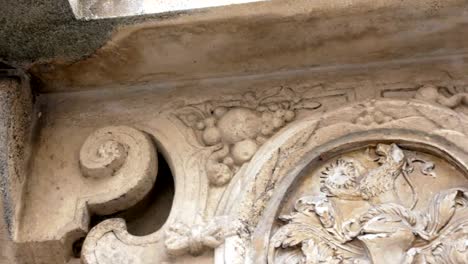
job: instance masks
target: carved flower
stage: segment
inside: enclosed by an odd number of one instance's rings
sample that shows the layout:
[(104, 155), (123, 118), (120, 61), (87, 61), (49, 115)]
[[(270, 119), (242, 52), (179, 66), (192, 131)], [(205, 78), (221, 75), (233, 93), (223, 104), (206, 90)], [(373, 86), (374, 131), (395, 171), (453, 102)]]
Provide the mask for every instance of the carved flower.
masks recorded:
[(375, 102), (373, 102), (365, 104), (365, 108), (363, 112), (361, 114), (356, 120), (356, 124), (365, 125), (377, 125), (385, 123), (393, 120), (393, 118), (387, 114), (380, 110), (375, 106)]
[(324, 171), (322, 171), (321, 180), (322, 187), (321, 190), (328, 195), (337, 196), (345, 192), (349, 193), (349, 192), (357, 187), (357, 179), (360, 175), (362, 166), (358, 162), (354, 160), (346, 159), (337, 159), (335, 162), (326, 167)]

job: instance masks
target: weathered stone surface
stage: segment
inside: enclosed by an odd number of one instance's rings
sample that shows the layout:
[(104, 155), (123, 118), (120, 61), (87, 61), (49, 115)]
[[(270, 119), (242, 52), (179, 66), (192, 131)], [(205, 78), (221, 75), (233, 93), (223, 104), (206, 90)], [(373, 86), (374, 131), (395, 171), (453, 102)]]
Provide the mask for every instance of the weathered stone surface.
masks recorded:
[[(199, 11), (120, 29), (107, 44), (85, 59), (71, 62), (83, 54), (90, 54), (103, 39), (55, 50), (49, 35), (44, 34), (52, 48), (37, 54), (37, 58), (62, 54), (65, 60), (33, 65), (36, 113), (32, 114), (32, 100), (26, 83), (10, 78), (0, 83), (0, 166), (2, 201), (0, 228), (0, 255), (10, 263), (42, 264), (197, 263), (381, 263), (419, 263), (424, 259), (431, 263), (466, 263), (466, 220), (468, 161), (468, 75), (466, 2), (458, 1), (361, 1), (347, 2), (313, 1), (274, 1)], [(90, 36), (88, 30), (100, 24), (105, 32), (123, 20), (93, 22), (77, 36)], [(34, 125), (34, 141), (28, 140)], [(71, 30), (81, 22), (70, 22)]]
[(467, 7), (465, 1), (438, 1), (436, 5), (431, 1), (393, 1), (360, 1), (352, 2), (306, 1), (280, 2), (270, 1), (250, 4), (166, 21), (128, 27), (117, 34), (113, 41), (104, 46), (91, 57), (74, 64), (39, 66), (30, 70), (45, 83), (44, 91), (54, 91), (68, 89), (90, 89), (115, 83), (126, 85), (153, 82), (168, 82), (206, 78), (216, 78), (247, 74), (259, 74), (290, 69), (330, 67), (401, 59), (406, 60), (429, 56), (436, 56), (466, 53), (467, 39)]
[[(348, 66), (359, 63), (372, 63), (384, 61), (405, 60), (434, 56), (443, 56), (466, 53), (467, 6), (463, 0), (437, 1), (399, 1), (395, 0), (377, 1), (362, 0), (349, 2), (311, 1), (269, 1), (154, 17), (90, 21), (86, 22), (73, 20), (70, 8), (61, 0), (30, 4), (25, 2), (4, 6), (5, 24), (0, 58), (17, 65), (26, 64), (25, 68), (41, 81), (41, 90), (46, 92), (91, 89), (114, 86), (125, 86), (151, 82), (169, 82), (208, 78), (223, 78), (235, 75), (254, 74), (264, 74), (274, 71), (295, 70), (305, 67), (314, 68)], [(116, 31), (110, 41), (111, 34), (118, 26), (133, 24)]]
[[(287, 263), (296, 259), (305, 259), (312, 262), (338, 263), (342, 262), (381, 263), (413, 263), (425, 259), (432, 262), (447, 262), (462, 263), (466, 262), (465, 248), (455, 246), (463, 244), (468, 235), (463, 227), (468, 220), (464, 204), (467, 182), (463, 172), (439, 158), (418, 152), (404, 150), (395, 144), (379, 144), (345, 154), (324, 162), (320, 168), (308, 169), (300, 185), (296, 185), (298, 193), (289, 196), (279, 213), (280, 223), (275, 229), (271, 241), (268, 258), (270, 263)], [(301, 195), (308, 194), (297, 199)]]
[[(131, 125), (155, 137), (161, 149), (165, 149), (166, 157), (173, 168), (176, 181), (176, 196), (172, 211), (167, 223), (162, 229), (149, 237), (137, 238), (125, 233), (121, 224), (100, 227), (108, 231), (114, 227), (118, 228), (115, 232), (120, 241), (128, 241), (129, 245), (138, 245), (147, 243), (151, 256), (148, 260), (169, 261), (181, 260), (165, 254), (165, 231), (174, 223), (180, 222), (189, 227), (198, 225), (204, 221), (209, 221), (212, 215), (222, 215), (231, 202), (240, 200), (231, 194), (236, 191), (245, 175), (255, 175), (245, 171), (248, 162), (236, 170), (236, 174), (221, 188), (211, 186), (206, 169), (206, 163), (217, 148), (207, 145), (202, 136), (205, 128), (199, 127), (196, 115), (200, 114), (201, 119), (216, 115), (224, 116), (228, 111), (240, 107), (237, 103), (246, 104), (245, 95), (248, 91), (264, 92), (281, 95), (276, 97), (268, 96), (271, 101), (262, 101), (263, 96), (258, 97), (260, 101), (271, 104), (267, 111), (277, 111), (277, 106), (289, 101), (294, 104), (294, 94), (276, 85), (290, 81), (292, 91), (303, 91), (299, 97), (311, 103), (313, 108), (297, 108), (294, 117), (297, 120), (284, 128), (294, 132), (294, 124), (306, 118), (313, 119), (321, 116), (325, 124), (331, 125), (336, 124), (337, 128), (328, 132), (329, 136), (340, 131), (344, 136), (355, 131), (340, 127), (339, 120), (349, 120), (364, 128), (384, 126), (395, 127), (395, 134), (401, 126), (409, 129), (409, 124), (420, 126), (424, 131), (432, 131), (435, 127), (429, 123), (416, 123), (410, 118), (394, 124), (388, 123), (401, 114), (419, 116), (415, 109), (432, 109), (426, 114), (435, 118), (435, 123), (446, 126), (451, 129), (464, 129), (464, 124), (457, 121), (456, 112), (445, 111), (437, 102), (429, 101), (410, 108), (406, 108), (421, 89), (426, 89), (423, 83), (429, 83), (438, 87), (437, 91), (447, 98), (463, 94), (464, 80), (444, 80), (444, 74), (417, 75), (407, 66), (394, 71), (392, 67), (379, 69), (379, 78), (367, 72), (367, 81), (360, 83), (347, 77), (346, 73), (335, 78), (336, 83), (325, 84), (314, 86), (313, 81), (315, 76), (304, 76), (276, 81), (271, 79), (241, 80), (234, 84), (225, 83), (222, 91), (213, 92), (212, 87), (218, 87), (220, 83), (204, 87), (200, 86), (197, 95), (193, 91), (179, 88), (162, 93), (156, 89), (145, 89), (134, 91), (127, 91), (122, 94), (95, 92), (76, 94), (72, 97), (66, 94), (51, 94), (41, 99), (41, 104), (49, 107), (43, 109), (44, 118), (42, 139), (37, 147), (45, 152), (37, 157), (41, 164), (48, 164), (48, 171), (65, 170), (54, 178), (57, 185), (75, 187), (76, 183), (70, 185), (62, 180), (62, 175), (72, 168), (78, 170), (77, 154), (87, 135), (99, 127), (120, 124)], [(31, 197), (43, 197), (41, 203), (48, 199), (55, 202), (54, 193), (44, 194), (38, 186), (47, 186), (50, 182), (50, 173), (44, 173), (40, 168), (32, 179), (30, 187)], [(372, 98), (382, 100), (388, 98), (403, 99), (401, 105), (397, 104), (386, 107), (370, 102), (361, 107), (338, 109), (342, 106)], [(56, 208), (43, 208), (35, 198), (27, 201), (31, 206), (44, 209), (53, 215), (63, 211)], [(457, 133), (441, 130), (460, 144), (466, 141), (457, 138)], [(392, 139), (408, 141), (411, 136), (396, 134)], [(371, 140), (388, 139), (388, 134), (372, 135)], [(271, 148), (275, 145), (267, 138), (262, 149)], [(466, 107), (462, 101), (456, 108), (461, 115)], [(106, 256), (107, 242), (98, 249)], [(54, 231), (54, 225), (49, 230), (40, 228), (44, 234)], [(106, 242), (114, 239), (110, 233), (104, 237)], [(206, 219), (197, 220), (193, 217), (200, 214)], [(424, 68), (424, 64), (417, 64), (418, 72)], [(215, 111), (217, 107), (226, 107), (225, 111)], [(242, 127), (242, 122), (236, 121), (235, 127)], [(62, 149), (62, 142), (67, 142), (68, 148)], [(33, 213), (32, 209), (26, 209), (25, 215)], [(254, 90), (248, 87), (253, 83), (257, 84)], [(418, 82), (410, 83), (410, 75)], [(83, 177), (78, 174), (76, 180), (83, 181)], [(140, 254), (132, 256), (138, 261)], [(60, 169), (61, 164), (67, 164), (64, 169)], [(323, 112), (331, 112), (326, 116), (322, 116)], [(117, 247), (125, 246), (119, 241)], [(450, 113), (444, 117), (440, 113)], [(55, 153), (52, 161), (49, 156)], [(232, 144), (232, 140), (228, 140), (228, 145)], [(352, 113), (356, 113), (356, 117), (352, 117)], [(375, 83), (368, 82), (376, 79)], [(195, 119), (191, 116), (195, 113)]]
[(18, 232), (19, 226), (20, 212), (23, 201), (22, 199), (23, 187), (26, 181), (27, 166), (31, 149), (31, 126), (33, 118), (32, 100), (28, 81), (25, 76), (9, 70), (7, 77), (0, 75), (0, 183), (0, 210), (0, 257), (1, 263), (15, 263), (16, 257), (22, 253), (17, 251), (17, 246), (14, 242)]

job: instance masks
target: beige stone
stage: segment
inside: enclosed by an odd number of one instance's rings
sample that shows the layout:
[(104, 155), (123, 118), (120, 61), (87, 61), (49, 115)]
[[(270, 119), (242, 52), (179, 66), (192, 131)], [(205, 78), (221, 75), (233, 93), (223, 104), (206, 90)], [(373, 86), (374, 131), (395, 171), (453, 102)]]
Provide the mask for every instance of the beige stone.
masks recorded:
[(464, 263), (468, 261), (466, 224), (468, 220), (468, 75), (466, 20), (467, 5), (462, 1), (360, 1), (272, 1), (214, 9), (122, 28), (94, 55), (72, 63), (53, 61), (31, 65), (32, 82), (20, 71), (9, 70), (0, 76), (0, 172), (1, 181), (0, 263), (55, 264), (254, 263), (384, 263)]

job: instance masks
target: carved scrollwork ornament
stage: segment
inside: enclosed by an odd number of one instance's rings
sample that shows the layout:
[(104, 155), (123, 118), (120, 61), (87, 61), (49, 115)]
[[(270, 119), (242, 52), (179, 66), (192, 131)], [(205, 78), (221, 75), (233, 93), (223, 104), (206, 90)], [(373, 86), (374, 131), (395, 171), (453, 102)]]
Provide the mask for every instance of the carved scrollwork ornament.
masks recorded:
[[(447, 107), (416, 100), (376, 100), (347, 105), (319, 115), (306, 116), (275, 131), (276, 135), (261, 143), (251, 136), (238, 141), (225, 137), (219, 126), (224, 125), (223, 116), (259, 117), (262, 109), (248, 107), (255, 97), (247, 96), (244, 101), (191, 105), (174, 112), (170, 120), (179, 132), (182, 121), (189, 129), (189, 134), (200, 141), (187, 151), (191, 155), (202, 149), (203, 155), (197, 155), (197, 168), (216, 168), (201, 185), (199, 181), (204, 175), (186, 184), (193, 193), (208, 190), (213, 193), (210, 200), (187, 200), (176, 207), (174, 216), (160, 231), (144, 237), (130, 236), (124, 226), (116, 225), (100, 231), (93, 240), (88, 240), (85, 260), (98, 259), (95, 252), (102, 252), (101, 256), (103, 260), (113, 253), (125, 252), (136, 263), (155, 263), (155, 254), (160, 264), (166, 261), (187, 261), (192, 256), (203, 255), (196, 260), (205, 261), (212, 256), (206, 252), (215, 248), (214, 264), (271, 263), (305, 264), (326, 263), (347, 264), (382, 263), (386, 264), (415, 263), (465, 263), (468, 192), (463, 184), (468, 158), (468, 120)], [(108, 143), (93, 150), (113, 168), (101, 182), (117, 179), (126, 171), (126, 163), (119, 165), (123, 156), (126, 161), (133, 157), (131, 145), (121, 140), (111, 139), (123, 145)], [(200, 220), (182, 218), (193, 213), (183, 211), (191, 205), (208, 219)], [(113, 257), (101, 263), (121, 263), (121, 259)], [(154, 253), (159, 246), (165, 246), (164, 256)], [(107, 248), (105, 241), (114, 241), (119, 246)], [(226, 187), (213, 189), (213, 185)], [(231, 228), (232, 223), (238, 223), (235, 228)], [(107, 162), (109, 157), (116, 162)], [(443, 184), (437, 185), (442, 178)]]
[(82, 174), (91, 181), (98, 180), (108, 181), (109, 185), (116, 186), (115, 191), (113, 189), (107, 190), (103, 193), (98, 193), (85, 199), (88, 206), (97, 213), (106, 214), (112, 213), (126, 209), (141, 200), (152, 188), (156, 178), (158, 164), (155, 145), (147, 134), (134, 128), (126, 126), (109, 126), (98, 129), (88, 136), (81, 148), (79, 161)]
[[(154, 162), (154, 146), (148, 136), (133, 128), (125, 126), (109, 126), (97, 130), (90, 135), (88, 137), (82, 146), (80, 152), (80, 165), (83, 175), (87, 177), (98, 178), (110, 177), (114, 175), (124, 166), (135, 166), (138, 161), (138, 156), (148, 156), (150, 161)], [(129, 157), (129, 151), (136, 153)], [(150, 167), (149, 163), (141, 168)], [(127, 160), (128, 158), (135, 160)], [(144, 151), (141, 153), (137, 152)]]
[(82, 173), (87, 177), (97, 178), (113, 176), (118, 169), (122, 166), (126, 159), (128, 146), (116, 141), (112, 139), (104, 139), (96, 135), (93, 135), (85, 142), (80, 152), (80, 162)]
[(446, 89), (451, 91), (446, 95), (442, 94), (439, 87), (432, 85), (424, 85), (418, 89), (414, 97), (417, 99), (437, 103), (446, 107), (454, 109), (455, 108), (462, 105), (468, 105), (468, 92), (462, 92), (454, 91), (454, 89)]

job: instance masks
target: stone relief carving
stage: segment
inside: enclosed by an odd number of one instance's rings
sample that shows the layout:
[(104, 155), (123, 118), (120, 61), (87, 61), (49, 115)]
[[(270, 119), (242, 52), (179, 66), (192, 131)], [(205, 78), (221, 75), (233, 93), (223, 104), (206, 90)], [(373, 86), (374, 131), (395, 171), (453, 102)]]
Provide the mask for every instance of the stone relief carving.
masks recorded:
[(414, 97), (418, 99), (440, 104), (447, 107), (452, 108), (452, 109), (462, 105), (468, 105), (468, 92), (464, 91), (461, 91), (453, 89), (446, 89), (450, 91), (445, 96), (438, 87), (433, 85), (425, 85), (418, 89)]
[[(428, 204), (427, 208), (420, 210), (414, 210), (417, 203), (417, 193), (409, 177), (414, 170), (411, 163), (422, 161), (406, 158), (404, 151), (394, 144), (389, 145), (378, 144), (375, 152), (380, 156), (374, 161), (380, 164), (377, 168), (367, 169), (357, 160), (349, 158), (340, 158), (327, 165), (321, 176), (321, 194), (303, 197), (296, 201), (293, 214), (280, 216), (280, 220), (286, 223), (277, 230), (271, 239), (269, 263), (296, 263), (301, 264), (330, 263), (386, 263), (390, 264), (405, 263), (465, 263), (468, 259), (468, 207), (468, 188), (455, 188), (438, 192)], [(339, 200), (360, 200), (369, 202), (368, 208), (345, 219)], [(394, 183), (401, 174), (412, 191), (413, 199), (409, 205), (402, 202)], [(421, 174), (436, 176), (433, 172), (434, 164), (425, 162), (421, 167)]]
[[(278, 254), (271, 259), (271, 263), (391, 263), (399, 264), (424, 263), (465, 263), (468, 259), (468, 247), (466, 242), (468, 238), (467, 227), (468, 223), (467, 214), (468, 189), (459, 188), (438, 192), (425, 211), (415, 211), (396, 203), (388, 203), (375, 205), (365, 212), (348, 221), (341, 219), (340, 212), (331, 199), (324, 196), (314, 196), (304, 197), (297, 201), (293, 214), (280, 217), (287, 224), (279, 229), (272, 239), (273, 247), (286, 252), (286, 254)], [(357, 244), (354, 240), (359, 240), (363, 244)]]
[(188, 253), (194, 256), (200, 255), (205, 249), (210, 248), (214, 249), (223, 243), (226, 237), (228, 237), (236, 233), (236, 229), (240, 227), (236, 222), (226, 217), (219, 216), (213, 218), (208, 221), (202, 220), (199, 221), (200, 223), (189, 226), (181, 222), (178, 222), (172, 225), (167, 229), (166, 234), (165, 246), (169, 254), (174, 255), (183, 255)]
[(115, 130), (119, 130), (121, 129), (109, 128), (102, 129), (95, 132), (87, 138), (80, 151), (80, 164), (83, 176), (96, 178), (113, 176), (118, 169), (122, 166), (126, 159), (128, 150), (128, 145), (124, 144), (121, 142), (116, 141), (114, 134)]
[(374, 160), (381, 165), (377, 168), (369, 170), (366, 173), (362, 164), (358, 160), (342, 158), (344, 159), (338, 159), (333, 163), (326, 167), (325, 171), (322, 172), (322, 192), (329, 196), (351, 200), (360, 199), (369, 200), (393, 189), (394, 183), (397, 178), (402, 175), (412, 190), (413, 196), (412, 209), (417, 204), (417, 194), (411, 181), (409, 175), (413, 171), (412, 162), (423, 162), (423, 167), (421, 172), (426, 175), (430, 175), (435, 176), (432, 171), (434, 164), (423, 160), (407, 158), (401, 149), (395, 144), (388, 145), (384, 144), (378, 144), (374, 152), (379, 156)]
[(111, 190), (107, 190), (107, 193), (100, 196), (92, 201), (88, 201), (88, 205), (101, 214), (109, 214), (127, 208), (136, 203), (148, 193), (155, 181), (158, 166), (155, 147), (150, 137), (143, 132), (131, 127), (125, 126), (107, 126), (99, 129), (90, 134), (82, 146), (80, 152), (80, 168), (83, 175), (91, 180), (112, 180), (114, 185), (121, 187), (121, 191), (125, 191), (123, 195), (119, 195), (105, 202), (105, 205), (98, 205), (97, 200), (108, 200), (103, 197), (113, 195)]
[(363, 103), (363, 110), (359, 115), (354, 121), (356, 124), (365, 125), (378, 125), (390, 122), (394, 120), (392, 116), (384, 111), (385, 110), (376, 108), (374, 99), (371, 101)]
[[(438, 143), (446, 140), (450, 143), (441, 152), (450, 154), (465, 169), (464, 152), (453, 151), (451, 146), (457, 146), (464, 151), (468, 148), (466, 137), (467, 126), (465, 117), (445, 108), (423, 102), (394, 100), (372, 100), (347, 106), (327, 113), (319, 117), (312, 117), (291, 125), (283, 131), (281, 136), (269, 141), (270, 146), (277, 146), (263, 150), (246, 168), (244, 178), (237, 188), (244, 191), (237, 193), (228, 210), (238, 214), (244, 226), (239, 235), (227, 239), (225, 248), (219, 251), (220, 258), (228, 256), (232, 259), (241, 259), (233, 263), (265, 263), (268, 254), (265, 249), (272, 245), (271, 239), (262, 237), (266, 230), (276, 230), (270, 223), (280, 209), (282, 200), (291, 195), (287, 190), (291, 191), (291, 187), (302, 168), (310, 162), (322, 159), (326, 151), (335, 152), (342, 146), (364, 141), (395, 140), (404, 140), (417, 144), (423, 142), (437, 149), (446, 145)], [(354, 182), (345, 177), (339, 177), (333, 186), (342, 185), (358, 192), (351, 192), (353, 199), (327, 197), (325, 192), (320, 193), (332, 203), (336, 200), (349, 204), (349, 208), (353, 208), (352, 203), (357, 201), (371, 205), (391, 203), (399, 204), (409, 210), (424, 211), (419, 205), (426, 203), (429, 198), (418, 199), (424, 192), (412, 189), (406, 178), (411, 182), (414, 163), (422, 163), (418, 172), (429, 180), (434, 176), (432, 164), (408, 153), (401, 157), (398, 146), (383, 146), (373, 155), (367, 155), (367, 160), (371, 160), (374, 165), (369, 168), (367, 163), (362, 163), (363, 167), (353, 164), (354, 168), (347, 168), (353, 174)], [(401, 204), (394, 192), (394, 187), (388, 188), (386, 182), (381, 183), (387, 190), (376, 196), (372, 194), (366, 201), (361, 194), (367, 188), (357, 188), (367, 181), (361, 179), (371, 171), (384, 173), (386, 167), (396, 172), (389, 179), (395, 178), (400, 184), (405, 184), (405, 195)], [(382, 122), (370, 122), (365, 124), (359, 121), (362, 117), (371, 113), (370, 106), (390, 117)], [(303, 246), (299, 243), (295, 247), (280, 249), (284, 255)], [(335, 194), (344, 195), (341, 190), (335, 189)], [(351, 244), (363, 243), (354, 238)], [(343, 157), (344, 163), (354, 160)], [(321, 212), (327, 215), (327, 210), (320, 208)], [(402, 172), (408, 173), (407, 178)], [(389, 158), (391, 162), (385, 164)], [(326, 178), (321, 178), (324, 183)], [(380, 183), (371, 181), (372, 184)], [(301, 259), (305, 256), (299, 255)]]
[[(93, 259), (95, 254), (110, 255), (111, 249), (99, 247), (99, 241), (115, 241), (119, 243), (115, 251), (130, 252), (138, 250), (138, 254), (133, 254), (136, 263), (154, 263), (154, 259), (145, 258), (160, 246), (165, 248), (164, 254), (174, 255), (178, 257), (158, 255), (158, 261), (185, 259), (190, 257), (183, 254), (199, 255), (210, 249), (216, 248), (215, 263), (267, 263), (250, 257), (261, 251), (262, 244), (257, 244), (256, 237), (263, 237), (253, 235), (263, 216), (270, 218), (265, 209), (278, 190), (285, 189), (284, 182), (291, 169), (300, 170), (298, 164), (309, 162), (301, 160), (313, 146), (326, 146), (337, 138), (346, 137), (344, 142), (335, 144), (347, 144), (361, 134), (360, 140), (375, 142), (384, 139), (387, 143), (393, 137), (406, 142), (424, 133), (400, 134), (399, 129), (428, 131), (435, 137), (443, 137), (464, 147), (467, 143), (463, 139), (467, 128), (462, 117), (453, 114), (451, 110), (436, 105), (413, 101), (387, 100), (376, 100), (346, 106), (322, 115), (315, 115), (295, 123), (282, 130), (280, 136), (268, 139), (267, 147), (245, 166), (228, 187), (225, 204), (215, 213), (211, 214), (199, 209), (208, 220), (199, 222), (184, 218), (182, 213), (174, 219), (184, 219), (148, 236), (136, 237), (128, 234), (124, 226), (117, 226), (101, 236), (95, 236), (95, 243), (89, 243), (82, 259)], [(283, 218), (285, 230), (295, 227), (304, 228), (297, 231), (304, 239), (290, 236), (286, 239), (301, 241), (290, 246), (275, 234), (276, 243), (269, 236), (264, 243), (272, 246), (271, 262), (306, 263), (335, 263), (337, 257), (339, 261), (354, 260), (369, 264), (374, 258), (365, 250), (372, 250), (373, 242), (378, 246), (384, 245), (382, 241), (375, 240), (364, 243), (374, 228), (371, 224), (381, 221), (386, 229), (399, 228), (398, 223), (415, 228), (429, 221), (430, 210), (417, 205), (426, 203), (428, 199), (417, 199), (421, 192), (412, 182), (414, 173), (421, 173), (428, 179), (435, 177), (433, 164), (393, 144), (382, 144), (368, 150), (366, 156), (372, 166), (361, 160), (346, 156), (324, 166), (322, 177), (318, 182), (322, 190), (322, 195), (300, 200), (294, 213)], [(423, 237), (423, 231), (408, 239), (408, 247), (401, 243), (404, 260), (409, 262), (445, 254), (423, 248), (447, 237), (437, 248), (441, 248), (440, 252), (449, 252), (461, 249), (462, 233), (456, 233), (460, 240), (441, 232), (433, 237)], [(111, 143), (95, 144), (93, 154), (107, 161), (108, 156), (115, 160), (129, 158), (131, 148), (127, 148), (125, 143)], [(225, 143), (223, 138), (212, 146), (202, 141), (205, 128), (199, 130), (191, 126), (206, 149), (229, 149), (225, 157), (232, 156), (232, 150), (237, 143)], [(345, 217), (336, 201), (369, 203), (368, 207), (356, 212), (352, 218)], [(124, 165), (117, 169), (119, 162), (104, 162), (111, 165), (103, 179), (91, 174), (84, 179), (95, 180), (112, 180), (119, 176)], [(235, 105), (226, 107), (224, 114), (213, 122), (221, 137), (220, 120), (231, 111), (235, 113), (240, 109), (261, 117), (257, 109)], [(465, 192), (460, 189), (451, 189), (447, 192), (456, 192), (455, 213), (441, 230), (449, 227), (461, 209), (458, 201), (464, 200)], [(228, 227), (234, 222), (221, 220), (217, 217), (210, 219), (214, 215), (227, 215), (241, 220), (238, 228)], [(400, 199), (393, 184), (397, 181), (406, 185), (405, 190), (408, 195)], [(306, 239), (310, 225), (326, 242)], [(98, 260), (88, 263), (122, 263), (116, 256), (112, 261)], [(422, 215), (416, 224), (403, 216)], [(400, 212), (403, 220), (393, 221), (396, 217), (392, 212)], [(361, 119), (372, 114), (372, 123)], [(200, 191), (191, 181), (186, 186), (193, 186), (194, 191)], [(370, 130), (379, 131), (378, 137), (371, 135)], [(334, 241), (336, 248), (329, 248), (329, 241)], [(226, 250), (228, 255), (219, 256), (219, 252)], [(214, 113), (207, 112), (207, 118), (213, 117)], [(252, 253), (250, 245), (251, 240), (255, 246)], [(186, 203), (204, 203), (204, 200)], [(221, 163), (224, 158), (220, 158), (215, 161)], [(402, 231), (402, 236), (408, 238), (407, 234)], [(185, 205), (177, 209), (184, 211)], [(174, 130), (178, 131), (179, 127), (174, 126)], [(92, 231), (90, 237), (97, 233)], [(387, 118), (379, 119), (379, 115)]]
[(286, 124), (294, 120), (299, 109), (318, 109), (322, 104), (311, 98), (305, 98), (289, 87), (278, 87), (270, 89), (265, 89), (254, 93), (250, 92), (244, 94), (240, 97), (227, 100), (211, 100), (203, 103), (187, 105), (176, 111), (176, 116), (187, 126), (193, 128), (201, 142), (204, 146), (213, 148), (213, 152), (206, 162), (206, 174), (211, 184), (215, 186), (222, 186), (229, 182), (233, 176), (243, 164), (249, 161), (264, 142)]

